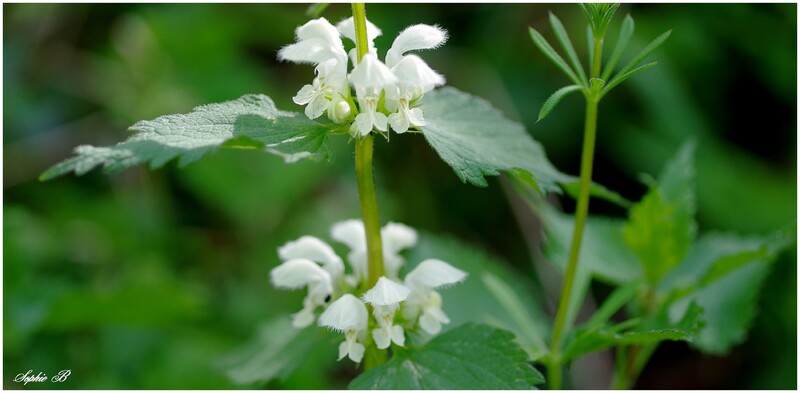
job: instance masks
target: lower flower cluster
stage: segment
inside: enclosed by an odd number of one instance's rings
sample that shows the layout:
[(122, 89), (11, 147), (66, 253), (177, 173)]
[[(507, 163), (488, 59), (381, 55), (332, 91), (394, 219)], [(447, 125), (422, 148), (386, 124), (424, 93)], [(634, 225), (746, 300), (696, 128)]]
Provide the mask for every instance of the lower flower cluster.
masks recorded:
[[(346, 259), (351, 268), (348, 273), (342, 260), (327, 243), (313, 236), (304, 236), (279, 248), (278, 253), (283, 262), (271, 271), (270, 276), (274, 286), (285, 289), (307, 289), (307, 295), (303, 301), (303, 308), (292, 316), (293, 327), (304, 328), (314, 323), (317, 308), (324, 309), (318, 319), (318, 325), (345, 334), (345, 341), (339, 345), (339, 359), (347, 357), (358, 364), (363, 359), (366, 343), (371, 340), (379, 350), (388, 348), (393, 344), (404, 347), (407, 330), (419, 329), (431, 335), (439, 334), (442, 324), (450, 323), (449, 319), (442, 309), (442, 297), (436, 290), (463, 281), (468, 274), (438, 259), (427, 259), (421, 262), (401, 280), (398, 274), (405, 261), (400, 252), (417, 244), (417, 232), (404, 224), (389, 223), (382, 228), (385, 273), (372, 288), (367, 288), (367, 259), (366, 236), (363, 222), (359, 220), (348, 220), (334, 224), (331, 230), (331, 238), (351, 248)], [(367, 305), (371, 308), (372, 320)]]

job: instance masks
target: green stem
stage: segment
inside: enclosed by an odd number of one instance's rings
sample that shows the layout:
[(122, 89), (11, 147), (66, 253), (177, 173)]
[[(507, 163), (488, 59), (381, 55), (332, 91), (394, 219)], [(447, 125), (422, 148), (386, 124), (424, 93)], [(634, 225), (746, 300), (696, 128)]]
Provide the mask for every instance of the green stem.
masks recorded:
[(368, 37), (366, 31), (365, 3), (352, 3), (352, 11), (354, 19), (354, 24), (356, 36), (356, 46), (358, 61), (360, 61), (364, 54), (368, 53)]
[[(561, 389), (562, 383), (562, 360), (560, 355), (563, 334), (568, 324), (567, 318), (578, 264), (583, 233), (588, 212), (592, 170), (595, 145), (599, 98), (596, 93), (591, 91), (586, 94), (587, 101), (581, 163), (579, 195), (577, 203), (575, 224), (564, 281), (554, 324), (551, 347), (550, 362), (548, 369), (550, 389)], [(591, 74), (591, 78), (598, 78), (600, 74), (602, 55), (602, 38), (595, 38)]]

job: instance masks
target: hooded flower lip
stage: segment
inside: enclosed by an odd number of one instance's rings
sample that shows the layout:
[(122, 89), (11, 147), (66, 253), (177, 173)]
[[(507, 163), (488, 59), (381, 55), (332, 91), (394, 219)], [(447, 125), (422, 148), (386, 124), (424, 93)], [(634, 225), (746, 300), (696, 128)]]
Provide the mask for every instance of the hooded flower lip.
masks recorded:
[(274, 268), (269, 274), (274, 287), (289, 289), (300, 289), (304, 287), (308, 287), (308, 293), (303, 302), (303, 309), (297, 313), (293, 314), (293, 326), (297, 328), (307, 327), (313, 323), (314, 317), (314, 311), (317, 306), (324, 306), (334, 290), (330, 274), (316, 263), (308, 259), (297, 258), (289, 260)]
[(373, 339), (379, 349), (385, 349), (389, 347), (392, 341), (399, 346), (403, 346), (405, 341), (404, 330), (402, 327), (393, 323), (395, 313), (399, 306), (399, 303), (407, 299), (411, 291), (410, 289), (403, 285), (390, 280), (381, 276), (375, 286), (363, 295), (364, 301), (373, 306), (373, 314), (378, 322), (379, 327), (372, 331)]
[(350, 294), (344, 294), (327, 308), (319, 318), (319, 325), (333, 330), (345, 334), (345, 341), (340, 344), (339, 349), (339, 360), (347, 356), (354, 362), (359, 363), (363, 358), (365, 348), (363, 344), (358, 342), (358, 339), (363, 337), (366, 332), (368, 324), (368, 313), (366, 307), (362, 301)]
[[(331, 230), (331, 238), (348, 246), (351, 250), (347, 256), (348, 262), (351, 266), (356, 277), (365, 280), (367, 271), (367, 257), (366, 236), (363, 221), (355, 219), (351, 219), (334, 224)], [(403, 250), (414, 246), (417, 241), (417, 234), (415, 230), (403, 224), (389, 222), (381, 229), (384, 260), (384, 266), (387, 277), (395, 279), (406, 260), (399, 253)]]
[(386, 55), (386, 65), (393, 68), (402, 58), (405, 53), (410, 51), (419, 50), (435, 49), (444, 44), (448, 40), (447, 32), (443, 29), (436, 25), (417, 24), (408, 27), (398, 34)]
[(318, 238), (311, 236), (304, 236), (294, 241), (290, 241), (278, 249), (278, 254), (281, 259), (286, 260), (301, 258), (308, 259), (318, 263), (321, 263), (334, 281), (338, 280), (342, 275), (344, 271), (344, 266), (342, 260), (328, 244)]
[(437, 334), (441, 331), (441, 325), (449, 323), (449, 319), (441, 308), (442, 302), (441, 295), (435, 289), (458, 283), (462, 281), (467, 277), (467, 273), (456, 268), (443, 261), (435, 259), (427, 259), (406, 275), (404, 282), (412, 290), (403, 312), (405, 318), (413, 320), (419, 317), (419, 325), (423, 330), (432, 335)]
[[(356, 35), (354, 21), (352, 16), (337, 23), (336, 27), (340, 34), (354, 43), (356, 43)], [(377, 51), (374, 45), (375, 38), (382, 35), (382, 31), (368, 20), (366, 20), (366, 24), (368, 48), (368, 52), (377, 55)], [(354, 65), (358, 63), (356, 48), (352, 48), (349, 53), (350, 59)]]

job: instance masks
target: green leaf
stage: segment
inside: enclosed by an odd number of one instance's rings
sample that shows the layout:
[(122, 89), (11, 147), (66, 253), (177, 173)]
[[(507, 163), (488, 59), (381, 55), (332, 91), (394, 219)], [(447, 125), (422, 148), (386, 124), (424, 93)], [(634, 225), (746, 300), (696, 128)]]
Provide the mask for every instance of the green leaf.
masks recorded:
[(602, 91), (600, 95), (601, 98), (611, 90), (618, 85), (624, 81), (634, 76), (639, 73), (648, 69), (658, 64), (657, 62), (653, 62), (636, 68), (623, 74), (620, 74), (614, 77)]
[(562, 88), (553, 93), (544, 103), (541, 109), (538, 116), (537, 122), (545, 118), (564, 97), (571, 93), (579, 90), (584, 87), (577, 85), (571, 85)]
[(552, 28), (555, 33), (558, 40), (570, 59), (573, 68), (577, 73), (582, 82), (586, 82), (586, 75), (568, 34), (560, 20), (550, 11), (549, 16), (550, 23)]
[(480, 186), (487, 186), (486, 175), (497, 175), (502, 171), (515, 172), (519, 170), (531, 174), (531, 185), (540, 192), (559, 191), (558, 183), (575, 181), (574, 178), (558, 171), (548, 160), (541, 145), (527, 134), (523, 126), (508, 119), (484, 100), (459, 91), (453, 88), (446, 87), (426, 94), (422, 100), (426, 123), (422, 130), (425, 137), (442, 159), (452, 167), (461, 180)]
[(200, 159), (205, 155), (221, 147), (238, 148), (258, 148), (284, 158), (287, 163), (308, 157), (325, 159), (329, 153), (327, 137), (330, 127), (322, 125), (297, 114), (278, 110), (271, 99), (264, 95), (246, 95), (236, 100), (199, 106), (190, 113), (161, 116), (153, 120), (138, 122), (129, 128), (135, 134), (125, 141), (110, 147), (78, 146), (75, 151), (77, 155), (50, 168), (40, 176), (40, 180), (46, 180), (72, 172), (81, 175), (101, 165), (105, 172), (114, 172), (147, 162), (151, 168), (158, 168), (178, 157), (180, 166), (185, 166)]
[(662, 34), (652, 41), (635, 56), (630, 62), (626, 64), (612, 80), (617, 79), (620, 75), (624, 75), (633, 69), (637, 66), (648, 56), (656, 49), (665, 42), (670, 35), (672, 30), (670, 30)]
[[(654, 320), (639, 324), (636, 320), (626, 321), (614, 326), (604, 327), (590, 325), (576, 329), (575, 333), (567, 343), (563, 355), (565, 359), (573, 359), (584, 354), (598, 351), (615, 346), (626, 345), (640, 345), (658, 343), (665, 340), (678, 341), (692, 341), (693, 337), (699, 332), (703, 325), (703, 308), (693, 303), (686, 307), (680, 320), (673, 324), (663, 321)], [(619, 332), (633, 324), (638, 324), (638, 327), (626, 332)]]
[(655, 285), (683, 260), (696, 234), (696, 224), (694, 220), (695, 206), (694, 185), (694, 167), (693, 163), (694, 143), (690, 141), (682, 147), (673, 159), (668, 162), (659, 179), (659, 185), (651, 189), (645, 197), (631, 209), (629, 221), (625, 223), (623, 230), (625, 242), (638, 257), (643, 269), (645, 278), (650, 285)]
[(218, 366), (224, 369), (228, 377), (237, 384), (246, 385), (269, 382), (274, 379), (285, 380), (304, 360), (320, 340), (318, 334), (319, 329), (315, 326), (303, 329), (295, 329), (287, 315), (264, 324), (259, 329), (255, 337), (218, 362)]
[(574, 71), (570, 68), (560, 55), (559, 55), (539, 32), (533, 28), (529, 26), (529, 33), (534, 43), (547, 58), (549, 59), (571, 79), (575, 84), (579, 85), (583, 84), (582, 80), (578, 78)]
[(603, 79), (607, 81), (617, 64), (622, 54), (626, 48), (634, 32), (634, 27), (635, 27), (633, 18), (629, 14), (624, 18), (621, 29), (614, 48), (601, 77)]
[(313, 3), (307, 8), (306, 12), (306, 16), (311, 19), (315, 19), (320, 17), (322, 13), (330, 4), (328, 3)]
[(379, 389), (399, 390), (422, 389), (428, 390), (439, 389), (489, 389), (494, 390), (519, 389), (528, 390), (544, 382), (543, 376), (527, 362), (527, 357), (524, 351), (515, 344), (511, 333), (484, 325), (469, 323), (438, 336), (422, 347), (409, 349), (395, 348), (393, 358), (385, 364), (365, 372), (350, 383), (349, 388), (358, 390)]
[(585, 324), (586, 326), (595, 327), (603, 326), (615, 313), (632, 300), (633, 300), (639, 287), (639, 283), (634, 282), (616, 288), (590, 318)]
[(443, 290), (443, 309), (450, 319), (452, 324), (442, 326), (445, 330), (464, 323), (471, 322), (485, 323), (514, 333), (520, 346), (528, 352), (529, 360), (536, 360), (548, 352), (546, 339), (549, 335), (550, 318), (540, 307), (544, 300), (534, 297), (530, 289), (533, 285), (526, 277), (510, 267), (507, 262), (487, 254), (475, 246), (455, 239), (424, 233), (419, 235), (419, 244), (409, 252), (407, 258), (410, 263), (403, 268), (409, 271), (420, 261), (433, 257), (446, 261), (470, 274), (464, 282)]
[(734, 345), (742, 342), (755, 315), (759, 291), (778, 253), (792, 243), (796, 237), (794, 229), (762, 237), (741, 237), (729, 234), (709, 234), (702, 237), (696, 242), (681, 265), (659, 285), (660, 292), (674, 291), (670, 297), (679, 298), (668, 306), (670, 314), (674, 315), (682, 312), (690, 302), (695, 302), (705, 309), (706, 327), (700, 333), (692, 345), (707, 353), (716, 354), (724, 354)]

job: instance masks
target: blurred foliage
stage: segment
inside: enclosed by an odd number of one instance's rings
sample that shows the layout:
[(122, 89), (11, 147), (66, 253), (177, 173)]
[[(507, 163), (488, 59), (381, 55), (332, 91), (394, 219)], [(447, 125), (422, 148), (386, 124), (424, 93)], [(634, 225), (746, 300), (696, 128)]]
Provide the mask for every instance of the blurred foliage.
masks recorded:
[[(232, 99), (247, 93), (269, 93), (280, 109), (297, 110), (290, 97), (313, 76), (313, 68), (276, 62), (277, 49), (293, 40), (293, 28), (306, 20), (307, 5), (126, 4), (110, 5), (4, 4), (3, 218), (4, 240), (4, 387), (15, 387), (14, 376), (29, 369), (49, 372), (69, 368), (74, 372), (64, 385), (28, 384), (26, 388), (234, 388), (218, 363), (277, 317), (297, 310), (302, 294), (273, 290), (266, 273), (278, 263), (275, 247), (307, 233), (324, 237), (331, 222), (358, 215), (351, 147), (343, 140), (334, 143), (335, 160), (331, 164), (304, 162), (287, 166), (278, 158), (251, 151), (224, 151), (180, 171), (172, 164), (158, 171), (137, 168), (109, 176), (96, 173), (39, 184), (35, 177), (80, 144), (111, 144), (126, 137), (124, 130), (135, 121), (188, 110), (195, 105)], [(636, 180), (639, 173), (655, 173), (686, 138), (697, 139), (697, 229), (758, 235), (796, 221), (796, 67), (796, 4), (648, 5), (622, 5), (616, 19), (629, 12), (636, 17), (636, 36), (646, 39), (673, 28), (671, 39), (658, 51), (659, 66), (619, 87), (601, 106), (595, 179), (632, 200), (639, 200), (647, 188)], [(531, 44), (526, 27), (547, 31), (548, 9), (558, 14), (569, 32), (586, 30), (582, 15), (575, 5), (370, 4), (367, 17), (385, 31), (375, 44), (384, 49), (404, 26), (416, 23), (440, 23), (452, 37), (443, 48), (426, 54), (426, 61), (449, 78), (447, 84), (488, 99), (509, 117), (521, 121), (543, 145), (553, 163), (565, 173), (577, 174), (580, 150), (582, 102), (570, 96), (547, 119), (535, 124), (540, 105), (564, 81)], [(537, 280), (520, 230), (496, 178), (484, 189), (463, 184), (421, 139), (410, 136), (377, 143), (376, 177), (381, 216), (428, 232), (448, 234), (508, 261), (502, 268)], [(747, 341), (725, 357), (705, 357), (681, 344), (663, 345), (643, 374), (639, 387), (752, 388), (796, 389), (796, 250), (782, 254), (766, 280), (757, 317)], [(291, 376), (266, 388), (344, 388), (356, 373), (348, 364), (330, 362), (330, 351), (312, 351)], [(623, 218), (625, 211), (611, 203), (593, 202), (592, 211)], [(336, 3), (321, 14), (334, 22), (349, 15), (349, 6)], [(574, 39), (579, 56), (586, 52), (585, 41)], [(491, 287), (492, 280), (473, 275), (470, 279)], [(633, 49), (647, 44), (633, 39)]]

